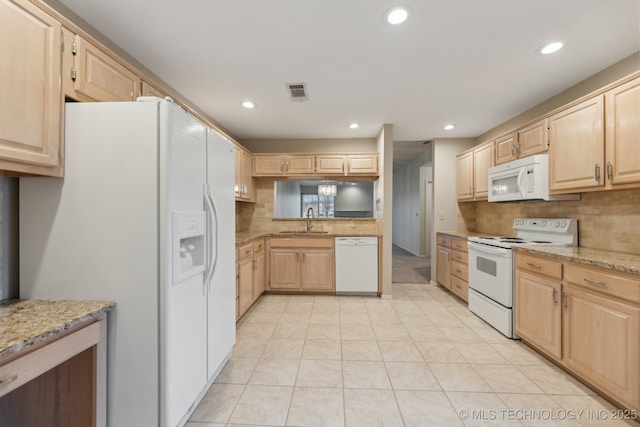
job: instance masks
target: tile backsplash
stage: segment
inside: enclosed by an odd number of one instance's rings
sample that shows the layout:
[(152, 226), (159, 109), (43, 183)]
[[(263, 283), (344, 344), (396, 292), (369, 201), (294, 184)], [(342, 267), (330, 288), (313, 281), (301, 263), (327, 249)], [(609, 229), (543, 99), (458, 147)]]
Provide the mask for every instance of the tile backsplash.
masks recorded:
[(578, 219), (579, 246), (600, 249), (640, 254), (640, 188), (630, 190), (602, 191), (581, 194), (580, 201), (533, 202), (490, 203), (485, 201), (458, 204), (458, 230), (499, 235), (514, 235), (512, 228), (513, 219), (517, 217), (566, 217)]
[[(236, 231), (278, 232), (288, 230), (304, 230), (306, 226), (306, 219), (296, 219), (274, 220), (274, 179), (261, 178), (255, 181), (256, 203), (236, 202)], [(369, 218), (365, 219), (332, 219), (326, 220), (314, 218), (312, 222), (314, 231), (326, 231), (330, 233), (359, 234), (381, 234), (382, 222), (378, 220)]]

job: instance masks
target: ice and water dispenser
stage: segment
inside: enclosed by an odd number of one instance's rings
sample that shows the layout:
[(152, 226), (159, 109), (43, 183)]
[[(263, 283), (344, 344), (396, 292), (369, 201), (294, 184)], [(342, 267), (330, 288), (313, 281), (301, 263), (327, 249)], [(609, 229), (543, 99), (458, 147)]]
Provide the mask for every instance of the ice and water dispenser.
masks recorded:
[(201, 212), (173, 211), (173, 284), (176, 285), (193, 276), (202, 273), (205, 269), (206, 237), (205, 239), (206, 227), (206, 216), (205, 212)]

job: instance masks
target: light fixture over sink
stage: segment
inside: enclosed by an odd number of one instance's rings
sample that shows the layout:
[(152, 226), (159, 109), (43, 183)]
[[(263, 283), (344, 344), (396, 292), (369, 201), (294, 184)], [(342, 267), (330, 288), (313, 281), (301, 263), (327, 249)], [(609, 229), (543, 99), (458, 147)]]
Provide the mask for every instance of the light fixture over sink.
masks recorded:
[(337, 187), (336, 185), (332, 185), (320, 184), (322, 185), (318, 185), (318, 195), (321, 196), (333, 196), (335, 197), (337, 193)]

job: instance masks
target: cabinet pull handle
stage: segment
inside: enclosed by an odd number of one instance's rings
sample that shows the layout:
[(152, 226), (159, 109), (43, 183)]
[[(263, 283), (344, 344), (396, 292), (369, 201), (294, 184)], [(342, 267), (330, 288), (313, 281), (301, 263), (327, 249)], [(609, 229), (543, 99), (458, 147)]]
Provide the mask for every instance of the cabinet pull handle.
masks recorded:
[(562, 292), (562, 304), (564, 309), (566, 309), (568, 307), (567, 302), (567, 296), (565, 292)]
[(531, 267), (536, 269), (540, 269), (541, 267), (541, 265), (539, 264), (527, 262), (527, 265)]
[(606, 282), (604, 282), (589, 278), (584, 278), (583, 280), (588, 283), (593, 285), (606, 287)]
[(288, 160), (285, 164), (285, 172), (288, 172), (289, 166), (289, 162)]
[(558, 293), (557, 289), (554, 288), (553, 291), (553, 302), (555, 306), (558, 303), (557, 298), (557, 291)]
[(282, 160), (280, 162), (280, 170), (283, 174), (284, 171), (284, 167), (283, 169), (284, 164)]
[(607, 163), (607, 178), (610, 182), (612, 180), (613, 176), (613, 166), (610, 160)]
[(458, 273), (461, 273), (461, 270), (456, 268), (456, 270), (454, 270)]
[(595, 165), (595, 181), (599, 182), (600, 178), (600, 166), (597, 162)]
[(8, 377), (2, 378), (0, 378), (0, 388), (2, 388), (15, 381), (18, 377), (18, 375), (13, 375)]
[(457, 284), (456, 283), (456, 287), (459, 289), (461, 289), (461, 286)]

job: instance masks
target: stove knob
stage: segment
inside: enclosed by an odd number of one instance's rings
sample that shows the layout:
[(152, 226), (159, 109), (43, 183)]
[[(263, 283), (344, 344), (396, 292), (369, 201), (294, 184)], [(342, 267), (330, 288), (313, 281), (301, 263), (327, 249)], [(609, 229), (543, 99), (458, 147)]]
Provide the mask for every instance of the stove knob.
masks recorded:
[(547, 223), (547, 221), (543, 221), (542, 224), (543, 227), (546, 227)]
[(561, 225), (563, 228), (566, 227), (567, 223), (568, 222), (564, 221), (561, 223)]
[(560, 226), (560, 222), (559, 221), (555, 221), (554, 225), (556, 228)]

